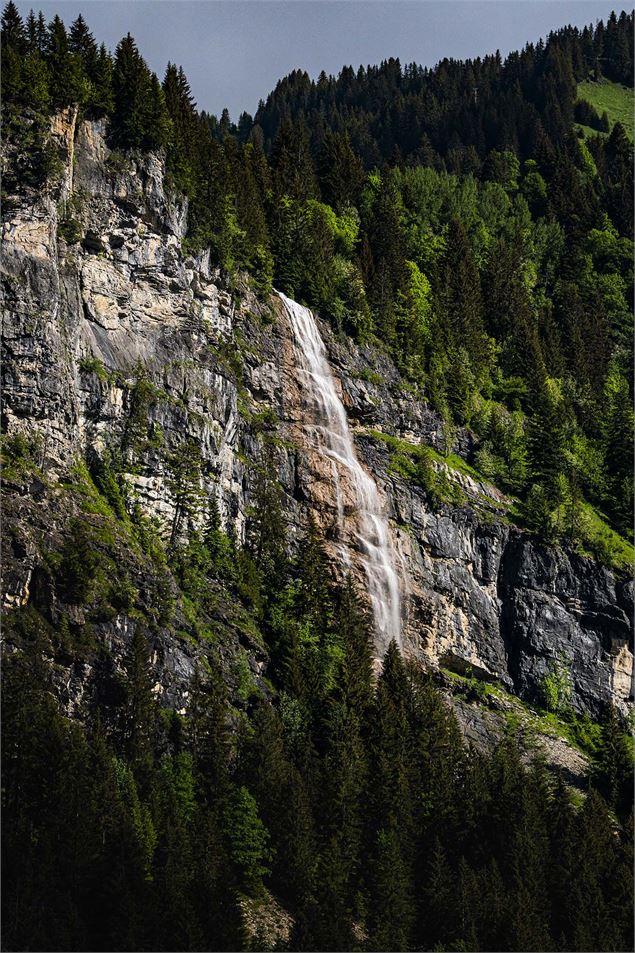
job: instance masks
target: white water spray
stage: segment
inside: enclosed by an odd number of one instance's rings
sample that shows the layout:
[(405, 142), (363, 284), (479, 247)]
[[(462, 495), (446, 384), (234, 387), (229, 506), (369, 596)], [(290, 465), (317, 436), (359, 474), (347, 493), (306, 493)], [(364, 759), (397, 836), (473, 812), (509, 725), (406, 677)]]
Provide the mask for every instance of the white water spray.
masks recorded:
[(280, 297), (289, 316), (296, 341), (296, 349), (306, 391), (317, 412), (318, 424), (310, 429), (316, 449), (331, 459), (336, 497), (340, 546), (345, 564), (350, 562), (347, 546), (342, 541), (345, 527), (340, 474), (345, 475), (354, 493), (356, 509), (356, 542), (367, 577), (368, 589), (379, 645), (382, 655), (393, 638), (401, 648), (401, 604), (399, 580), (394, 564), (394, 558), (389, 529), (376, 485), (357, 459), (345, 409), (338, 395), (321, 336), (311, 311), (280, 293)]

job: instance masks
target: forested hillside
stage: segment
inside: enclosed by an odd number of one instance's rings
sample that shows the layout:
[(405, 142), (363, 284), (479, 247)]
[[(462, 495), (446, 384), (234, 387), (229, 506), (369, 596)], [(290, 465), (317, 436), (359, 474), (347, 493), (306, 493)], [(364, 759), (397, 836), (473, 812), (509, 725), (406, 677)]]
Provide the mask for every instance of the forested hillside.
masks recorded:
[[(213, 259), (225, 269), (247, 269), (264, 291), (274, 285), (312, 306), (358, 340), (379, 338), (411, 381), (450, 422), (471, 427), (481, 440), (477, 464), (484, 475), (521, 498), (520, 518), (547, 539), (565, 538), (610, 562), (623, 560), (622, 547), (603, 523), (604, 517), (623, 535), (631, 539), (632, 487), (632, 145), (618, 122), (607, 137), (577, 138), (573, 119), (593, 123), (594, 107), (576, 100), (577, 82), (599, 75), (632, 84), (633, 16), (623, 14), (593, 28), (565, 29), (505, 60), (495, 56), (466, 63), (443, 61), (432, 71), (393, 62), (312, 82), (300, 72), (281, 81), (253, 120), (244, 115), (237, 126), (197, 112), (183, 70), (169, 64), (162, 85), (148, 70), (131, 36), (122, 39), (112, 59), (79, 17), (67, 34), (59, 17), (48, 26), (34, 15), (23, 25), (9, 7), (3, 20), (5, 128), (22, 140), (30, 155), (5, 170), (5, 189), (42, 178), (52, 157), (36, 147), (51, 111), (76, 102), (88, 115), (111, 115), (112, 142), (120, 149), (166, 149), (173, 184), (190, 198), (188, 250), (211, 247)], [(73, 213), (68, 209), (67, 236), (73, 239)]]
[[(392, 470), (449, 523), (468, 498), (447, 476), (454, 460), (471, 487), (487, 487), (487, 514), (536, 544), (538, 576), (554, 551), (567, 553), (567, 572), (616, 592), (632, 562), (633, 145), (623, 127), (582, 97), (605, 82), (633, 87), (633, 14), (580, 30), (568, 27), (518, 53), (422, 68), (393, 61), (312, 81), (299, 71), (282, 80), (252, 118), (199, 113), (182, 68), (170, 63), (162, 80), (150, 71), (130, 34), (110, 54), (80, 15), (70, 27), (32, 12), (24, 22), (11, 1), (2, 15), (3, 204), (12, 235), (27, 222), (27, 266), (19, 274), (27, 302), (62, 293), (59, 313), (18, 315), (19, 333), (6, 342), (9, 386), (20, 377), (15, 353), (37, 363), (46, 333), (63, 343), (74, 313), (98, 326), (94, 340), (106, 341), (132, 300), (112, 257), (125, 251), (129, 284), (156, 283), (144, 302), (152, 328), (174, 317), (159, 309), (189, 283), (221, 324), (241, 294), (251, 339), (212, 337), (184, 306), (178, 347), (122, 370), (83, 353), (68, 375), (100, 425), (105, 393), (122, 395), (91, 450), (63, 472), (45, 441), (9, 427), (2, 446), (10, 561), (35, 566), (6, 611), (3, 675), (3, 948), (14, 950), (624, 950), (633, 948), (633, 744), (624, 714), (607, 704), (598, 721), (572, 698), (571, 676), (557, 656), (531, 703), (587, 760), (581, 783), (527, 755), (526, 726), (501, 688), (454, 672), (463, 692), (484, 703), (488, 691), (505, 727), (501, 743), (470, 747), (440, 690), (445, 679), (392, 646), (374, 667), (372, 621), (353, 579), (333, 575), (328, 546), (314, 523), (289, 527), (274, 455), (291, 449), (277, 431), (272, 407), (253, 412), (242, 366), (274, 331), (273, 287), (314, 308), (340, 341), (384, 358), (400, 388), (439, 420), (439, 449), (372, 431), (366, 438), (384, 446)], [(245, 525), (205, 495), (206, 459), (188, 428), (215, 411), (213, 384), (232, 389), (253, 451)], [(578, 583), (556, 596), (616, 654), (622, 642), (621, 606), (585, 612)], [(137, 489), (154, 492), (152, 461), (174, 505), (168, 532), (144, 512)], [(85, 180), (99, 183), (92, 196), (73, 186), (75, 144), (83, 121)], [(277, 387), (269, 351), (247, 383), (259, 396)], [(189, 412), (202, 340), (206, 402)], [(89, 306), (72, 296), (89, 267), (97, 276)], [(64, 400), (41, 368), (44, 394), (56, 411)], [(379, 391), (388, 384), (366, 365), (356, 379)], [(108, 242), (85, 224), (109, 215)], [(162, 427), (181, 428), (179, 445), (166, 444)]]

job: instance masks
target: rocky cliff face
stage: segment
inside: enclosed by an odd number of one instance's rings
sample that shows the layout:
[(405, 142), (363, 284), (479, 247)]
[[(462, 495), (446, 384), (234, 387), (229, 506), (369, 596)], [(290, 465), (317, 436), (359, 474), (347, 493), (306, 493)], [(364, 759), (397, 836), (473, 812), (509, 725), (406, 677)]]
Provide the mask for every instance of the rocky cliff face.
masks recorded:
[[(52, 130), (66, 158), (63, 176), (42, 194), (14, 197), (4, 224), (3, 430), (36, 438), (38, 475), (9, 476), (5, 497), (5, 606), (8, 611), (33, 603), (56, 622), (56, 595), (46, 567), (46, 552), (63, 540), (75, 506), (61, 490), (78, 459), (104, 456), (112, 447), (123, 447), (131, 498), (168, 533), (175, 517), (175, 503), (167, 462), (174, 449), (190, 436), (201, 448), (203, 490), (218, 500), (223, 523), (240, 538), (253, 495), (255, 470), (266, 443), (284, 491), (292, 546), (301, 537), (311, 513), (327, 536), (338, 515), (330, 465), (310, 450), (306, 437), (302, 393), (289, 323), (277, 298), (261, 300), (240, 280), (230, 288), (202, 257), (188, 257), (180, 250), (186, 227), (187, 205), (166, 193), (161, 158), (124, 156), (109, 152), (102, 122), (80, 122), (68, 114), (57, 119)], [(391, 465), (392, 447), (380, 434), (442, 448), (446, 439), (440, 419), (405, 386), (384, 354), (338, 339), (322, 324), (321, 329), (355, 436), (359, 457), (374, 477), (385, 500), (401, 564), (405, 600), (404, 640), (408, 652), (441, 666), (497, 681), (525, 698), (535, 696), (545, 676), (559, 660), (571, 671), (574, 707), (595, 713), (610, 698), (623, 710), (632, 691), (632, 586), (587, 558), (542, 545), (513, 526), (505, 517), (508, 502), (495, 488), (461, 471), (447, 468), (448, 479), (460, 489), (460, 503), (433, 505), (424, 490), (405, 480)], [(157, 691), (171, 707), (183, 708), (198, 647), (158, 621), (154, 629)], [(256, 636), (244, 631), (221, 606), (217, 621), (230, 635), (228, 653), (244, 652), (257, 679), (266, 670), (266, 655)], [(79, 665), (60, 665), (60, 684), (69, 709), (78, 706), (88, 683), (98, 675), (94, 657)], [(94, 639), (121, 653), (137, 624), (135, 613), (125, 610), (94, 626)], [(152, 580), (143, 561), (128, 553), (131, 573), (141, 597), (152, 600)], [(458, 434), (453, 449), (466, 458), (472, 449), (469, 433)], [(352, 553), (353, 574), (362, 579), (358, 558)], [(175, 628), (187, 634), (186, 613)], [(334, 570), (343, 569), (333, 546)]]

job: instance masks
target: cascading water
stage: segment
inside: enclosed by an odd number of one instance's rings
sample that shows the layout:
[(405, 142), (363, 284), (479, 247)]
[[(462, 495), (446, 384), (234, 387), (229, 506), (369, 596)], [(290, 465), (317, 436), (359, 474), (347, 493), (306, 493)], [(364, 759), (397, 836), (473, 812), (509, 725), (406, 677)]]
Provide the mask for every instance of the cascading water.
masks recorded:
[[(365, 570), (379, 648), (383, 652), (393, 638), (401, 648), (401, 603), (399, 579), (395, 567), (389, 528), (375, 482), (362, 467), (357, 459), (345, 409), (338, 395), (321, 336), (311, 310), (278, 293), (289, 316), (296, 341), (296, 350), (307, 396), (311, 399), (318, 417), (317, 425), (304, 428), (312, 434), (316, 449), (331, 458), (338, 516), (338, 534), (341, 542), (345, 535), (345, 513), (341, 495), (342, 475), (353, 490), (356, 514), (356, 543)], [(350, 560), (347, 545), (339, 542), (344, 562), (348, 564)]]

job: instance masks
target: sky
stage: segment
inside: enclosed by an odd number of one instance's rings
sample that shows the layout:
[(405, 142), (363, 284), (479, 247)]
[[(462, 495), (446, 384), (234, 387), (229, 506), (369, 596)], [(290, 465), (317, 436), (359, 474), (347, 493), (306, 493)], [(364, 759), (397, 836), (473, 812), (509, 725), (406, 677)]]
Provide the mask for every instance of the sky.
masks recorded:
[(580, 26), (607, 18), (613, 8), (618, 12), (625, 7), (609, 0), (39, 0), (16, 0), (21, 13), (26, 16), (30, 8), (41, 9), (48, 20), (57, 12), (68, 26), (81, 11), (97, 40), (113, 50), (127, 31), (133, 35), (147, 63), (162, 79), (168, 60), (183, 66), (199, 108), (218, 114), (227, 106), (233, 120), (244, 110), (254, 114), (259, 103), (293, 68), (305, 69), (315, 79), (321, 71), (336, 74), (345, 65), (375, 64), (390, 57), (431, 67), (445, 56), (462, 59), (499, 51), (504, 55), (568, 23)]

